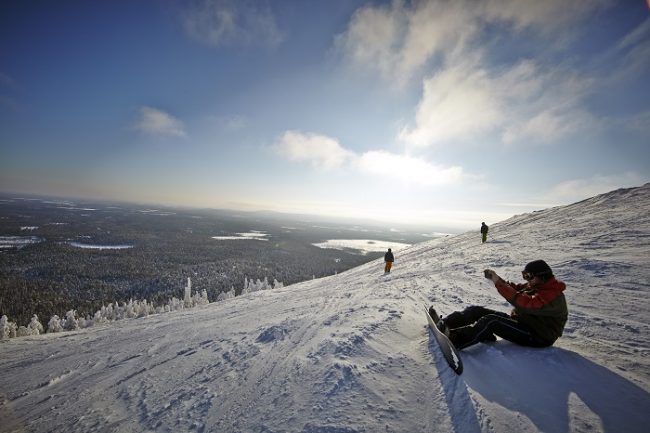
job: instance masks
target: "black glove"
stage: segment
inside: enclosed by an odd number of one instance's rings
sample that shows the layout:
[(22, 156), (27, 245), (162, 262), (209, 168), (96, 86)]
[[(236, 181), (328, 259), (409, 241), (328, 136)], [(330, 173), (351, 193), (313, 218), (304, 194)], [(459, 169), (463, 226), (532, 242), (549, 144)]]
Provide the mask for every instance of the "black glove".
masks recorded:
[(487, 269), (485, 270), (484, 271), (484, 277), (496, 283), (500, 278), (493, 270)]

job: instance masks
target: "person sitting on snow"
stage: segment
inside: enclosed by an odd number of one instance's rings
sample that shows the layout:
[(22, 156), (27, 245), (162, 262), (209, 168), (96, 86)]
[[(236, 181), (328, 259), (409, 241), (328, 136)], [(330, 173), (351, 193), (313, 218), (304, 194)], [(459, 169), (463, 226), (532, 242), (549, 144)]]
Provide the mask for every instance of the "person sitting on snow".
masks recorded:
[(442, 319), (432, 306), (429, 310), (430, 314), (439, 329), (448, 336), (456, 348), (460, 350), (480, 342), (495, 342), (497, 336), (520, 345), (535, 347), (549, 347), (561, 336), (568, 317), (568, 309), (563, 291), (566, 287), (565, 283), (556, 279), (549, 265), (544, 260), (536, 260), (527, 264), (522, 272), (522, 276), (528, 282), (519, 284), (505, 281), (489, 268), (484, 271), (484, 276), (492, 281), (498, 291), (514, 308), (510, 315), (480, 306), (471, 306), (460, 312), (454, 312)]

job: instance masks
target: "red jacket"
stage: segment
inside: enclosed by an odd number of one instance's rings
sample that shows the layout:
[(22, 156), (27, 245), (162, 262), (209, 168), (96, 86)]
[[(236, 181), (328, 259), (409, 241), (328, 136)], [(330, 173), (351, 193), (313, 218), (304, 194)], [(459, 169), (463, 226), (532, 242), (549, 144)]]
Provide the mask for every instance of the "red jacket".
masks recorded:
[(561, 336), (568, 317), (568, 310), (563, 292), (566, 287), (565, 283), (553, 278), (545, 282), (537, 285), (511, 283), (503, 280), (498, 280), (495, 285), (500, 294), (514, 307), (512, 317), (521, 323), (528, 325), (541, 343), (550, 345)]

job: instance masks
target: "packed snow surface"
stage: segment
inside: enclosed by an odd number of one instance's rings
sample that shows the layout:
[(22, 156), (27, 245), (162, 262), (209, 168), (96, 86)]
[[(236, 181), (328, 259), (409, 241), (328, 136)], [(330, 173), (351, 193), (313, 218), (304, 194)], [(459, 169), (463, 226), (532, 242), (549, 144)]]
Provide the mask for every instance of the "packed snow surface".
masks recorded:
[[(650, 419), (650, 184), (639, 188), (616, 191), (571, 205), (518, 216), (490, 226), (490, 241), (481, 245), (479, 230), (411, 246), (399, 252), (394, 272), (384, 277), (382, 259), (331, 277), (246, 295), (194, 309), (120, 321), (83, 330), (18, 338), (0, 342), (0, 429), (4, 432), (138, 432), (145, 431), (354, 433), (359, 432), (648, 432)], [(540, 258), (549, 262), (558, 278), (566, 282), (570, 316), (564, 335), (552, 348), (536, 349), (517, 346), (505, 341), (476, 345), (461, 352), (466, 371), (459, 377), (448, 368), (428, 328), (422, 306), (433, 303), (444, 314), (476, 303), (509, 312), (509, 307), (481, 272), (490, 267), (507, 279), (519, 281), (524, 263)]]

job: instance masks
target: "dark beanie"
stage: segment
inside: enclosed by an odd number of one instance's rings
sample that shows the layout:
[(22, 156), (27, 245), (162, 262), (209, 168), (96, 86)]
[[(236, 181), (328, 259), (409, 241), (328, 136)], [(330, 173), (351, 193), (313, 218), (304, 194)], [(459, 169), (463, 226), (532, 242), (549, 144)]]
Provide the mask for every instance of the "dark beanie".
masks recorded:
[(549, 265), (545, 261), (541, 260), (536, 260), (527, 264), (524, 269), (525, 272), (528, 272), (535, 276), (552, 276), (553, 274), (551, 269)]

